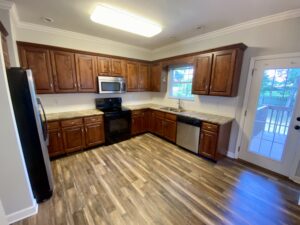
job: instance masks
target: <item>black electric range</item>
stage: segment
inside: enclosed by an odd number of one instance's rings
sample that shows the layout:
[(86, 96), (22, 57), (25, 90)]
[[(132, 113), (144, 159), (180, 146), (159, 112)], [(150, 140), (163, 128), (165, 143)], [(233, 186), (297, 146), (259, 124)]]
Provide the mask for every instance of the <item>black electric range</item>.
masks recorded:
[(95, 99), (96, 108), (104, 112), (104, 120), (105, 136), (105, 140), (106, 144), (110, 144), (119, 142), (125, 140), (129, 139), (131, 136), (131, 110), (128, 109), (122, 106), (122, 98), (119, 97), (115, 98), (99, 98)]

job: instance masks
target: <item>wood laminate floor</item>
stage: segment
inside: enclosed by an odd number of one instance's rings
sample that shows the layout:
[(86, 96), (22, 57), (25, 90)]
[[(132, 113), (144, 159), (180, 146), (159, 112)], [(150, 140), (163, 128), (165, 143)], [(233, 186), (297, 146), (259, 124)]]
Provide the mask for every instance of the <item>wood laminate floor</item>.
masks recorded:
[(150, 134), (146, 134), (115, 145), (102, 147), (53, 161), (52, 165), (55, 182), (55, 189), (53, 197), (48, 201), (39, 205), (38, 214), (15, 224), (16, 225), (107, 225), (111, 224), (122, 225), (142, 225), (155, 224), (162, 225), (235, 224), (300, 224), (300, 206), (297, 206), (300, 189), (298, 185), (273, 177), (229, 159), (225, 159), (216, 164), (189, 153), (161, 139)]

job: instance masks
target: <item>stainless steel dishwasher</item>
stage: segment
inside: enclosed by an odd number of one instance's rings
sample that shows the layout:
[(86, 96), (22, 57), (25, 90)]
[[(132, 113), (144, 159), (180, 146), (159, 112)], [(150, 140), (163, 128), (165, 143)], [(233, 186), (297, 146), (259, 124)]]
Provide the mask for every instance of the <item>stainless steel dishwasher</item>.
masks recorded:
[(200, 129), (201, 121), (198, 119), (180, 115), (178, 115), (177, 118), (177, 133), (176, 144), (186, 149), (195, 153), (198, 153), (199, 140), (200, 136)]

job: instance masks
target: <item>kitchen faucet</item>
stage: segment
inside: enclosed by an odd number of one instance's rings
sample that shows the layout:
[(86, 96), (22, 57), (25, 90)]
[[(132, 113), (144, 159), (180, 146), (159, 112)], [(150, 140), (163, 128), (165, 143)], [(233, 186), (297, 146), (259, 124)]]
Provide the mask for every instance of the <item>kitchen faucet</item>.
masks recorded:
[(177, 101), (178, 106), (178, 110), (182, 110), (183, 109), (181, 99), (178, 99), (178, 103)]

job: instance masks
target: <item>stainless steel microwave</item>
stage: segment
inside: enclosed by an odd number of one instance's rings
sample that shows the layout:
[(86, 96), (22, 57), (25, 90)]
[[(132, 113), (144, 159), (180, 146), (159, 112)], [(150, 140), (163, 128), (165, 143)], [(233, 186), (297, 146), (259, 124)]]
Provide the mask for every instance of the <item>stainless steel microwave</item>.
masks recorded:
[(124, 78), (122, 77), (114, 77), (102, 76), (98, 76), (98, 83), (99, 93), (125, 93), (126, 91), (126, 82)]

